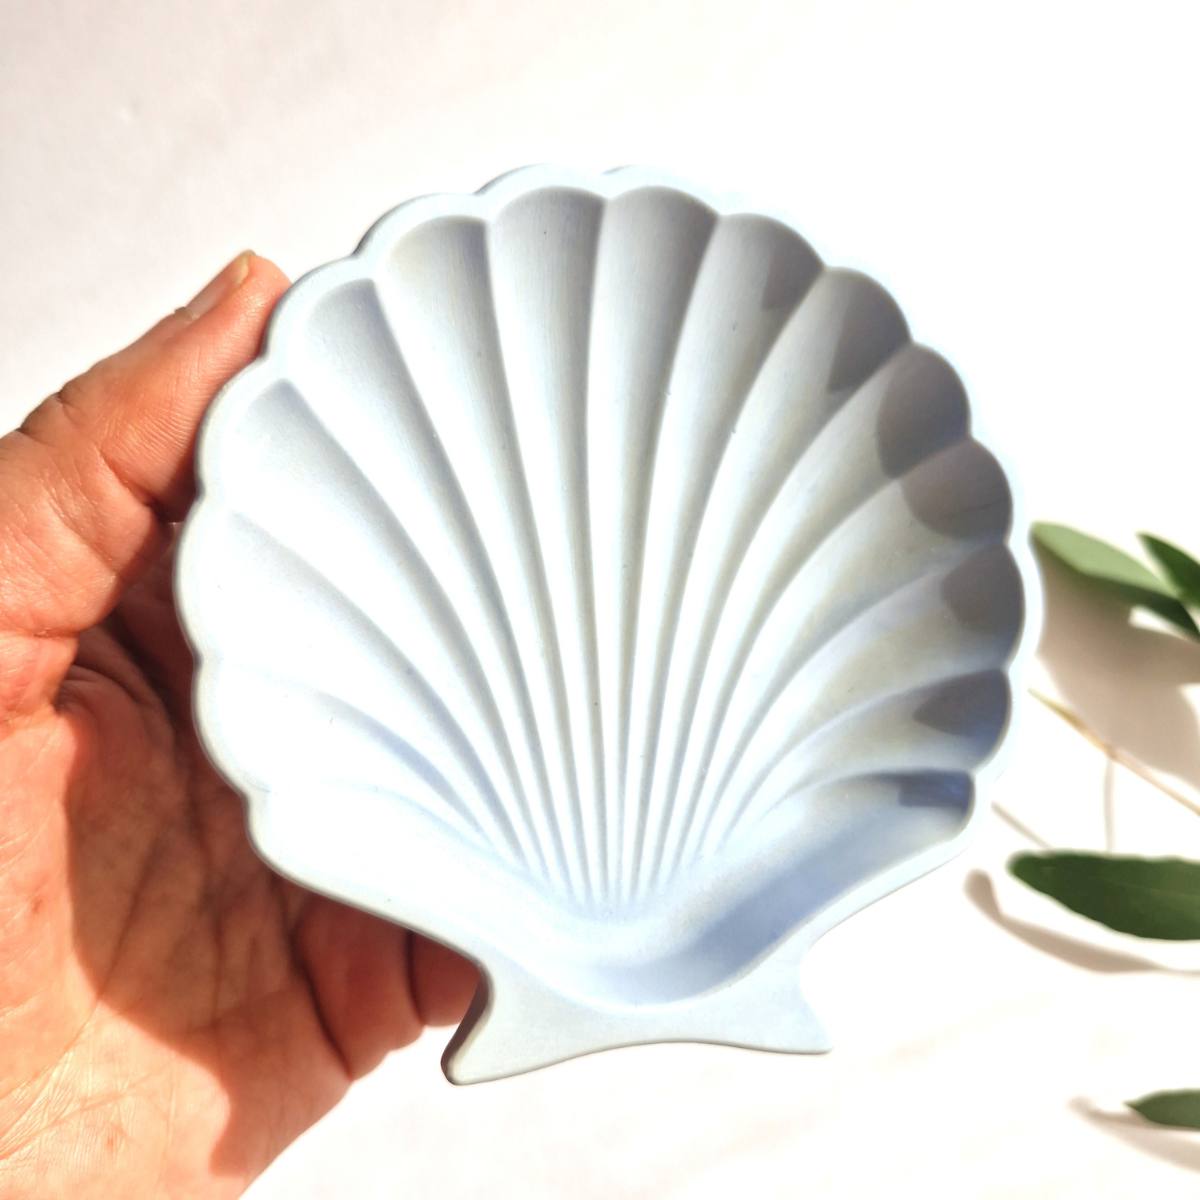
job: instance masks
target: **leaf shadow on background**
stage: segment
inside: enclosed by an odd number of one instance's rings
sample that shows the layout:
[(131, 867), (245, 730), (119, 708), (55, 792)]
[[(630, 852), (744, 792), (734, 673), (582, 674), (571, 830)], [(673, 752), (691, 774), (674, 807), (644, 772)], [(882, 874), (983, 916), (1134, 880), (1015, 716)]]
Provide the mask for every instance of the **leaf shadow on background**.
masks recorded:
[(1071, 1102), (1071, 1109), (1092, 1126), (1124, 1142), (1132, 1148), (1172, 1165), (1200, 1173), (1200, 1137), (1193, 1131), (1176, 1129), (1150, 1124), (1133, 1112), (1111, 1112), (1099, 1109), (1091, 1102), (1083, 1098), (1077, 1098)]
[(1131, 624), (1127, 607), (1099, 595), (1065, 567), (1041, 553), (1038, 558), (1043, 586), (1045, 612), (1039, 654), (1068, 708), (1072, 709), (1102, 740), (1124, 750), (1150, 768), (1167, 773), (1200, 791), (1200, 725), (1182, 689), (1200, 681), (1200, 645), (1182, 636)]
[(1097, 946), (1005, 914), (999, 906), (991, 878), (982, 870), (971, 870), (963, 884), (966, 896), (977, 909), (993, 922), (1032, 948), (1083, 969), (1104, 974), (1118, 974), (1154, 971), (1174, 975), (1200, 975), (1200, 970), (1172, 968), (1139, 955)]

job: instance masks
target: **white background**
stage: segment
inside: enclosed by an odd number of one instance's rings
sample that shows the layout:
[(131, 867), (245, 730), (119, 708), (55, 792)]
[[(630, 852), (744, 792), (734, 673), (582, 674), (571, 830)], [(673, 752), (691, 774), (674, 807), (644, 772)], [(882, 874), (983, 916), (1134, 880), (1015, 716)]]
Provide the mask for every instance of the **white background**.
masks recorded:
[[(345, 2), (212, 0), (207, 4), (0, 0), (0, 424), (12, 425), (46, 393), (189, 297), (228, 257), (250, 246), (294, 274), (349, 251), (375, 216), (414, 193), (472, 190), (511, 166), (545, 160), (594, 169), (640, 162), (789, 211), (828, 261), (864, 268), (894, 291), (915, 332), (956, 363), (994, 438), (1017, 466), (1031, 515), (1077, 524), (1132, 547), (1139, 527), (1200, 548), (1197, 472), (1200, 242), (1200, 12), (1194, 3), (862, 2), (770, 4), (755, 0)], [(1119, 1100), (1163, 1087), (1200, 1086), (1200, 977), (1156, 965), (1200, 966), (1194, 954), (1107, 935), (1004, 880), (1003, 858), (1030, 841), (996, 816), (964, 859), (855, 918), (815, 949), (806, 971), (809, 994), (837, 1042), (825, 1059), (794, 1059), (699, 1047), (653, 1047), (602, 1055), (506, 1083), (455, 1091), (436, 1069), (442, 1033), (391, 1059), (254, 1185), (255, 1200), (376, 1197), (1048, 1197), (1194, 1197), (1200, 1189), (1200, 1136), (1150, 1128), (1121, 1113)], [(1059, 692), (1097, 728), (1191, 795), (1200, 783), (1199, 650), (1084, 601), (1064, 580), (1051, 579), (1042, 687)], [(1032, 706), (994, 801), (1052, 843), (1200, 854), (1200, 820), (1120, 769), (1105, 776), (1103, 757), (1047, 711)]]

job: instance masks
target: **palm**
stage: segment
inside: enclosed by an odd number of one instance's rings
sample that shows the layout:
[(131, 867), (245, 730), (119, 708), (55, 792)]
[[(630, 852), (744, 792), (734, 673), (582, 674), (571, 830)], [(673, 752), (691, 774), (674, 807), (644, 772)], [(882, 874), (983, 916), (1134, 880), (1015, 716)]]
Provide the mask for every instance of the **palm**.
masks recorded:
[[(41, 1013), (36, 1036), (51, 1052), (69, 1046), (90, 1065), (106, 1064), (103, 1094), (121, 1096), (121, 1122), (105, 1136), (125, 1142), (136, 1129), (137, 1151), (156, 1161), (183, 1136), (198, 1162), (237, 1187), (344, 1092), (350, 1078), (371, 1066), (388, 1049), (412, 1039), (422, 1026), (409, 983), (407, 934), (364, 915), (312, 896), (275, 876), (253, 853), (246, 839), (241, 801), (213, 774), (197, 744), (187, 711), (191, 666), (170, 605), (169, 573), (164, 564), (128, 595), (109, 620), (83, 634), (54, 711), (23, 735), (0, 745), (0, 774), (39, 794), (35, 825), (18, 833), (24, 842), (21, 874), (3, 874), (5, 910), (24, 910), (24, 918), (5, 927), (4, 961), (37, 961), (39, 977), (26, 981)], [(437, 1010), (457, 1003), (466, 981), (450, 959), (423, 948), (418, 998)], [(29, 877), (45, 881), (33, 892), (22, 885)], [(46, 954), (48, 931), (57, 953)]]
[[(475, 982), (472, 969), (439, 947), (282, 881), (256, 857), (247, 841), (241, 800), (209, 768), (192, 729), (189, 702), (192, 667), (172, 604), (169, 555), (161, 555), (102, 621), (78, 635), (24, 637), (7, 668), (0, 652), (0, 695), (15, 712), (0, 724), (0, 1073), (0, 1194), (11, 1171), (39, 1177), (37, 1195), (92, 1195), (77, 1182), (81, 1167), (97, 1195), (233, 1195), (389, 1050), (414, 1039), (424, 1023), (460, 1016)], [(74, 535), (55, 526), (53, 537), (40, 539), (48, 561), (70, 561)], [(32, 590), (17, 601), (48, 611), (79, 603), (74, 596)], [(47, 700), (23, 712), (15, 698), (41, 693)]]

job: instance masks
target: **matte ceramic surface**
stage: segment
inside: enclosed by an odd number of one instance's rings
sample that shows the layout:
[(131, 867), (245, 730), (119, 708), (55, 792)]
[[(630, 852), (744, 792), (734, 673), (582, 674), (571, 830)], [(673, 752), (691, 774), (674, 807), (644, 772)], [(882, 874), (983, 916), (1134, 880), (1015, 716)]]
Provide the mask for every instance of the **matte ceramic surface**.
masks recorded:
[(196, 716), (208, 754), (247, 801), (251, 834), (262, 855), (290, 878), (449, 942), (482, 964), (487, 982), (446, 1052), (446, 1074), (457, 1083), (496, 1078), (607, 1047), (657, 1040), (702, 1040), (789, 1051), (823, 1051), (828, 1040), (800, 994), (797, 964), (807, 946), (839, 920), (953, 855), (977, 812), (976, 780), (1009, 726), (1010, 670), (1026, 621), (1021, 571), (1008, 543), (1014, 508), (1004, 473), (971, 433), (967, 399), (951, 367), (911, 339), (892, 299), (865, 276), (826, 268), (785, 220), (729, 206), (640, 170), (592, 177), (536, 168), (506, 176), (474, 196), (417, 199), (380, 220), (354, 256), (305, 276), (279, 303), (262, 356), (220, 394), (205, 425), (198, 464), (202, 494), (186, 525), (177, 577), (181, 613), (198, 656)]

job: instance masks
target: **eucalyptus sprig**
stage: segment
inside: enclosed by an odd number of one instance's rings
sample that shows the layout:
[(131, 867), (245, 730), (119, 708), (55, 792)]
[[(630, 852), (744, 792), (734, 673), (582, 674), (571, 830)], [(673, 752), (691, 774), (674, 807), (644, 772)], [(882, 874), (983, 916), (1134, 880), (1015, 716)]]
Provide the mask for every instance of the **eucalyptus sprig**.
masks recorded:
[(1140, 534), (1139, 538), (1158, 569), (1158, 574), (1123, 550), (1066, 526), (1048, 523), (1036, 523), (1033, 528), (1034, 543), (1043, 551), (1067, 567), (1082, 581), (1130, 607), (1141, 607), (1154, 612), (1194, 640), (1200, 640), (1200, 628), (1188, 608), (1200, 608), (1200, 562), (1174, 545), (1149, 534)]
[[(1015, 854), (1007, 866), (1016, 878), (1079, 914), (1115, 930), (1143, 938), (1200, 941), (1200, 862), (1174, 858), (1143, 858), (1100, 853), (1048, 852)], [(1063, 525), (1039, 523), (1033, 529), (1034, 542), (1041, 551), (1059, 561), (1082, 581), (1127, 607), (1151, 610), (1191, 640), (1200, 640), (1200, 629), (1191, 610), (1200, 610), (1200, 561), (1172, 544), (1148, 534), (1138, 535), (1156, 571), (1118, 548)], [(1157, 1092), (1129, 1102), (1129, 1107), (1153, 1123), (1179, 1128), (1200, 1129), (1200, 1089)], [(1045, 701), (1088, 737), (1082, 722), (1051, 701)], [(1111, 758), (1119, 759), (1119, 752), (1092, 737)]]

